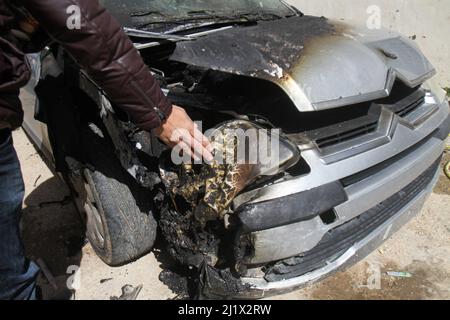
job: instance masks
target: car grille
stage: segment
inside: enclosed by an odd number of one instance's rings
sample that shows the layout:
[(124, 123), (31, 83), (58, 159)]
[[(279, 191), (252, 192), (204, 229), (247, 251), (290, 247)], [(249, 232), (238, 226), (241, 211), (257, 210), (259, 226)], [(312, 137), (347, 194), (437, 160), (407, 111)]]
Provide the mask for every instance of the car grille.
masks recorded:
[(399, 116), (403, 118), (407, 116), (418, 108), (425, 103), (425, 92), (422, 90), (417, 90), (412, 93), (399, 101), (395, 103), (389, 104), (383, 104), (388, 108)]
[(325, 152), (328, 148), (357, 138), (377, 131), (381, 114), (381, 107), (376, 105), (367, 106), (367, 114), (348, 120), (333, 124), (306, 132), (307, 137), (315, 143), (319, 150)]
[(381, 107), (385, 107), (396, 114), (400, 117), (404, 118), (416, 110), (425, 103), (425, 93), (422, 89), (416, 88), (412, 89), (399, 85), (395, 85), (390, 96), (383, 99), (365, 103), (372, 105), (367, 109), (369, 114), (342, 122), (333, 124), (323, 128), (307, 131), (306, 134), (316, 145), (321, 152), (326, 152), (327, 148), (341, 144), (376, 132), (379, 128), (381, 111)]
[(340, 132), (334, 135), (319, 139), (316, 140), (316, 145), (321, 149), (351, 140), (353, 139), (376, 131), (378, 126), (378, 121), (373, 121), (366, 124), (364, 124), (356, 128), (346, 131)]
[(397, 213), (411, 201), (430, 184), (440, 163), (440, 158), (437, 162), (402, 190), (378, 205), (350, 221), (329, 231), (315, 248), (298, 256), (278, 262), (267, 269), (265, 279), (270, 282), (293, 278), (300, 276), (317, 269), (323, 267), (329, 262), (337, 258), (350, 248), (356, 243), (362, 240)]

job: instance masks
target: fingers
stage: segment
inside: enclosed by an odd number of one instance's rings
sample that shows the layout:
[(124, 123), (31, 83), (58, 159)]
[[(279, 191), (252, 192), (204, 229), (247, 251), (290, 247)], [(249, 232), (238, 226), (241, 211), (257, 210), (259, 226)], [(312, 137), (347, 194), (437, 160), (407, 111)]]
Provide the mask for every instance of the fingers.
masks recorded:
[(212, 152), (213, 152), (213, 148), (210, 142), (201, 132), (198, 128), (198, 125), (192, 121), (188, 115), (184, 112), (186, 122), (185, 126), (188, 130), (190, 137), (191, 143), (187, 143), (191, 145), (193, 151), (198, 155), (203, 157), (207, 161), (212, 161), (213, 157)]
[(195, 160), (193, 161), (199, 162), (202, 160), (193, 152), (192, 147), (185, 142), (183, 141), (181, 141), (176, 145), (191, 158)]
[(192, 137), (191, 138), (191, 146), (195, 154), (198, 155), (202, 156), (205, 160), (209, 162), (213, 160), (213, 157), (211, 153), (205, 148), (201, 142)]
[(201, 154), (206, 161), (212, 161), (213, 159), (213, 154), (212, 156), (213, 149), (212, 145), (206, 137), (198, 131), (195, 134), (192, 138), (193, 138), (193, 147), (195, 151), (199, 154)]
[(203, 144), (192, 136), (188, 130), (184, 129), (177, 129), (173, 131), (171, 142), (179, 146), (182, 150), (191, 156), (196, 162), (200, 162), (202, 158), (209, 162), (213, 160), (213, 156), (203, 145)]
[(168, 145), (178, 145), (181, 149), (192, 157), (196, 161), (201, 161), (202, 158), (209, 162), (213, 160), (213, 147), (208, 139), (202, 134), (197, 125), (192, 120), (182, 107), (174, 106), (171, 114), (165, 125), (163, 127), (159, 138), (166, 137), (169, 142)]
[(209, 139), (200, 132), (197, 125), (195, 125), (196, 129), (194, 133), (194, 137), (197, 137), (197, 141), (199, 141), (208, 151), (208, 152), (212, 153), (214, 149)]

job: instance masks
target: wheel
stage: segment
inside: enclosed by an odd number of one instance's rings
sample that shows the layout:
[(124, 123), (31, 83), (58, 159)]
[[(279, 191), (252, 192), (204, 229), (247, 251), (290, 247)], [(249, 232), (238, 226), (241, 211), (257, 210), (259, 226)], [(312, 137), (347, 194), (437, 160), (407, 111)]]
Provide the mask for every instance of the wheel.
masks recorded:
[(77, 189), (83, 200), (83, 207), (86, 217), (86, 224), (87, 236), (93, 248), (99, 257), (108, 265), (117, 266), (125, 264), (135, 260), (151, 250), (156, 239), (157, 224), (153, 216), (154, 209), (148, 192), (137, 184), (133, 178), (124, 170), (116, 156), (111, 142), (97, 125), (90, 123), (83, 130), (83, 143), (92, 169), (84, 169), (82, 182), (77, 184)]

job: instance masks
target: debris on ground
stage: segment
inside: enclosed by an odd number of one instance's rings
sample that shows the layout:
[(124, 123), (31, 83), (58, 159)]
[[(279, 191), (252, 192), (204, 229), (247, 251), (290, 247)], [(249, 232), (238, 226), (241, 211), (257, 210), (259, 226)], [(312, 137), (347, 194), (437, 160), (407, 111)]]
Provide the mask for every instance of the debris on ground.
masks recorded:
[(122, 294), (120, 297), (116, 297), (114, 296), (110, 297), (110, 300), (136, 300), (139, 294), (143, 287), (143, 285), (142, 284), (135, 287), (134, 287), (130, 285), (126, 285), (122, 287)]
[(242, 283), (239, 279), (234, 276), (230, 270), (220, 270), (210, 266), (205, 262), (200, 269), (198, 291), (196, 298), (199, 299), (226, 299), (236, 297), (241, 293), (249, 290), (250, 286)]
[(107, 279), (102, 279), (100, 280), (100, 284), (106, 283), (107, 282), (113, 280), (113, 278), (105, 278)]
[(35, 187), (36, 187), (39, 180), (40, 180), (42, 176), (40, 173), (39, 175), (36, 179), (33, 185)]
[(401, 272), (393, 271), (389, 271), (385, 273), (389, 276), (400, 278), (411, 278), (412, 276), (412, 274), (408, 272)]

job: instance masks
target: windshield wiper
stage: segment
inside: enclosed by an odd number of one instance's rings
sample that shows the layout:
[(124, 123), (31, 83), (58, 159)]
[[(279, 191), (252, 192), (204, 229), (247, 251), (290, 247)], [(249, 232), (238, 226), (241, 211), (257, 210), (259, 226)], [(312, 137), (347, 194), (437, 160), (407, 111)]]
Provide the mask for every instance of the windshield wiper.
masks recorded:
[[(152, 25), (181, 25), (179, 26), (190, 24), (190, 26), (203, 22), (203, 24), (210, 22), (211, 25), (218, 24), (240, 24), (253, 23), (264, 20), (264, 21), (275, 20), (291, 17), (297, 15), (294, 11), (291, 15), (283, 16), (273, 12), (261, 12), (257, 11), (239, 12), (235, 12), (228, 15), (217, 14), (217, 12), (212, 10), (196, 10), (187, 12), (187, 17), (177, 19), (169, 16), (165, 16), (165, 19), (160, 21), (150, 21), (140, 24), (138, 28), (146, 28)], [(144, 13), (135, 13), (140, 17), (144, 16)], [(159, 12), (152, 11), (148, 14), (159, 14)]]
[(236, 20), (239, 22), (243, 22), (240, 20), (244, 20), (252, 22), (259, 20), (266, 20), (279, 19), (284, 18), (276, 13), (268, 12), (249, 11), (247, 12), (236, 12), (229, 15), (218, 15), (215, 11), (207, 10), (188, 11), (188, 14), (190, 17), (183, 20), (177, 20), (177, 22), (189, 21), (202, 20), (214, 20), (218, 22), (225, 21), (231, 21)]
[(180, 36), (168, 33), (160, 33), (152, 32), (130, 28), (124, 28), (124, 31), (131, 37), (144, 38), (149, 39), (153, 39), (156, 41), (144, 43), (134, 43), (135, 47), (139, 49), (143, 49), (160, 45), (161, 41), (156, 40), (162, 40), (174, 42), (183, 41), (191, 41), (211, 33), (227, 29), (233, 26), (227, 26), (213, 30), (200, 32), (184, 36)]
[(131, 13), (130, 16), (133, 17), (142, 17), (146, 16), (155, 15), (159, 16), (166, 17), (167, 15), (161, 12), (157, 11), (141, 11), (143, 12), (139, 12)]
[(221, 18), (220, 15), (215, 14), (215, 11), (209, 10), (196, 10), (187, 12), (187, 16), (183, 18), (171, 16), (163, 13), (159, 11), (150, 11), (136, 12), (129, 15), (133, 18), (139, 18), (151, 16), (158, 16), (164, 19), (162, 20), (149, 21), (140, 27), (145, 27), (146, 25), (155, 24), (180, 24), (192, 21), (203, 20), (210, 20)]
[(181, 41), (192, 40), (192, 38), (188, 36), (183, 36), (167, 34), (145, 31), (137, 29), (125, 27), (123, 29), (128, 36), (140, 38), (155, 39), (163, 40), (176, 41)]
[(144, 28), (151, 25), (170, 24), (180, 25), (187, 24), (195, 24), (204, 21), (205, 24), (210, 21), (211, 25), (218, 24), (243, 24), (256, 22), (262, 20), (272, 20), (281, 19), (282, 17), (275, 14), (264, 14), (246, 13), (248, 14), (243, 14), (228, 16), (213, 16), (203, 15), (205, 16), (192, 17), (184, 19), (149, 22), (140, 25), (140, 28)]
[(213, 10), (193, 10), (186, 13), (191, 16), (197, 15), (205, 16), (217, 16), (215, 11)]
[(272, 20), (281, 19), (284, 17), (275, 13), (263, 12), (243, 12), (245, 13), (240, 13), (233, 16), (232, 17), (232, 18), (237, 19), (245, 19), (251, 22), (261, 20)]

